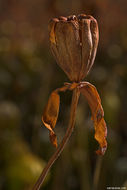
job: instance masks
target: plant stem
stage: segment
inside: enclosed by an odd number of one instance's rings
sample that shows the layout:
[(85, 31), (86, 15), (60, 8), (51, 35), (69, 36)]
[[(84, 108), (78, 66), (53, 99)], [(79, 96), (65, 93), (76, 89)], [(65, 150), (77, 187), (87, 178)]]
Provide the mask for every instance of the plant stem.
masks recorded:
[(70, 118), (67, 130), (64, 137), (63, 138), (62, 142), (60, 144), (56, 150), (56, 151), (49, 160), (47, 164), (43, 170), (40, 176), (35, 184), (33, 188), (33, 190), (39, 190), (49, 170), (53, 164), (60, 155), (69, 139), (73, 131), (75, 122), (76, 110), (77, 106), (80, 93), (78, 88), (75, 88), (73, 91), (71, 106), (70, 113)]
[(93, 190), (97, 190), (98, 188), (99, 181), (101, 169), (102, 163), (102, 156), (98, 156), (97, 158), (95, 170), (93, 178)]

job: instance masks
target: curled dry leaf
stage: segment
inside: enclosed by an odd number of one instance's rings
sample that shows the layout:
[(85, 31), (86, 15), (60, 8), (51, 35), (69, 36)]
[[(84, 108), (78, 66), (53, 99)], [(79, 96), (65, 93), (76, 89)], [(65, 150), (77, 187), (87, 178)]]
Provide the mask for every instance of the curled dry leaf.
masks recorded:
[(58, 93), (61, 92), (63, 92), (67, 90), (72, 90), (77, 87), (78, 84), (76, 83), (66, 83), (65, 85), (60, 88), (57, 89), (52, 92), (48, 100), (48, 102), (44, 109), (44, 111), (42, 117), (42, 121), (46, 128), (47, 127), (49, 129), (50, 133), (49, 135), (51, 143), (53, 144), (53, 146), (57, 147), (57, 138), (55, 132), (53, 130), (55, 127), (57, 121), (59, 110), (60, 101), (60, 97)]
[(106, 138), (107, 136), (107, 131), (106, 124), (104, 118), (104, 112), (101, 104), (101, 100), (99, 95), (94, 85), (93, 85), (88, 82), (83, 82), (77, 83), (73, 82), (75, 83), (65, 83), (65, 86), (59, 88), (52, 92), (50, 96), (47, 104), (45, 107), (44, 112), (42, 118), (42, 120), (45, 126), (49, 129), (50, 133), (50, 140), (52, 144), (56, 147), (57, 147), (57, 140), (55, 132), (53, 130), (56, 124), (58, 116), (59, 110), (60, 98), (58, 93), (60, 92), (64, 92), (67, 90), (74, 90), (75, 88), (79, 88), (81, 93), (84, 95), (87, 100), (91, 110), (92, 114), (92, 119), (94, 123), (95, 133), (95, 138), (98, 142), (100, 146), (100, 149), (96, 151), (96, 153), (102, 155), (105, 153), (107, 146)]
[(50, 140), (52, 144), (56, 147), (57, 147), (57, 138), (55, 132), (53, 130), (56, 124), (56, 122), (58, 117), (59, 109), (60, 99), (59, 94), (55, 91), (53, 91), (50, 96), (48, 100), (48, 102), (46, 106), (45, 107), (44, 112), (42, 118), (42, 122), (44, 123), (45, 127), (47, 127), (49, 129), (50, 133)]
[(84, 95), (87, 100), (91, 110), (92, 114), (92, 119), (94, 123), (95, 133), (95, 138), (98, 142), (100, 146), (100, 149), (95, 152), (98, 154), (103, 155), (105, 153), (107, 146), (106, 138), (107, 134), (107, 129), (106, 124), (104, 118), (104, 112), (101, 104), (101, 100), (99, 95), (95, 87), (91, 84), (87, 82), (82, 82), (80, 86), (80, 92)]

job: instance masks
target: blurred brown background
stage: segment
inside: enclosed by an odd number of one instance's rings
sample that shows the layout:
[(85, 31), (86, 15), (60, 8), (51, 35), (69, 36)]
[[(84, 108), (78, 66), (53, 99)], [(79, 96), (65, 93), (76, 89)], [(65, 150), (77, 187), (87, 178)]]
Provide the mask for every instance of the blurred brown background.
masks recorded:
[[(51, 53), (49, 45), (48, 26), (49, 19), (53, 17), (65, 16), (83, 13), (93, 15), (98, 21), (100, 33), (100, 38), (98, 50), (94, 66), (86, 80), (90, 82), (96, 86), (100, 94), (105, 112), (105, 118), (108, 128), (108, 148), (105, 156), (100, 158), (94, 153), (98, 145), (94, 139), (94, 132), (90, 109), (82, 96), (80, 99), (77, 112), (77, 118), (75, 130), (68, 144), (62, 154), (52, 168), (43, 186), (42, 190), (92, 190), (102, 190), (108, 187), (127, 187), (127, 0), (92, 0), (88, 1), (82, 0), (0, 0), (0, 190), (30, 190), (48, 160), (55, 150), (49, 142), (48, 131), (41, 123), (41, 116), (44, 107), (52, 90), (63, 85), (63, 82), (68, 81), (67, 77), (57, 65)], [(56, 132), (59, 137), (59, 143), (65, 132), (68, 120), (71, 97), (71, 92), (61, 93), (61, 104), (59, 117), (56, 128)]]

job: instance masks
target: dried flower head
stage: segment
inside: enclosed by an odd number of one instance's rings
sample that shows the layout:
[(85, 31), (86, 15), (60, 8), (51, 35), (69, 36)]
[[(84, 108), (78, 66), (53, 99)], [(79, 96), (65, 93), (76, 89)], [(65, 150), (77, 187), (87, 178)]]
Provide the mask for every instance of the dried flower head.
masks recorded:
[(75, 15), (74, 15), (66, 17), (61, 17), (52, 19), (49, 26), (50, 34), (51, 49), (56, 60), (58, 64), (64, 71), (67, 75), (70, 80), (76, 82), (83, 80), (90, 70), (94, 62), (95, 57), (97, 49), (99, 36), (98, 27), (97, 21), (91, 16), (89, 15), (81, 14), (76, 17)]

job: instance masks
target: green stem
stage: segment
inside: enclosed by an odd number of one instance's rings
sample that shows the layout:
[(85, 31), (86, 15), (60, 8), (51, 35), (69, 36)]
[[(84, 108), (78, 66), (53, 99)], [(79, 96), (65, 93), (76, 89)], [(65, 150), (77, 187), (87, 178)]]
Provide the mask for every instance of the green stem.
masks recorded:
[(43, 170), (40, 176), (35, 184), (33, 188), (33, 190), (39, 190), (49, 170), (58, 157), (59, 157), (63, 150), (71, 135), (73, 131), (75, 122), (76, 110), (77, 106), (80, 93), (78, 88), (75, 88), (73, 91), (71, 106), (70, 114), (70, 118), (67, 130), (64, 137), (63, 138), (62, 142), (60, 144), (56, 150), (56, 151), (49, 160), (47, 164)]

